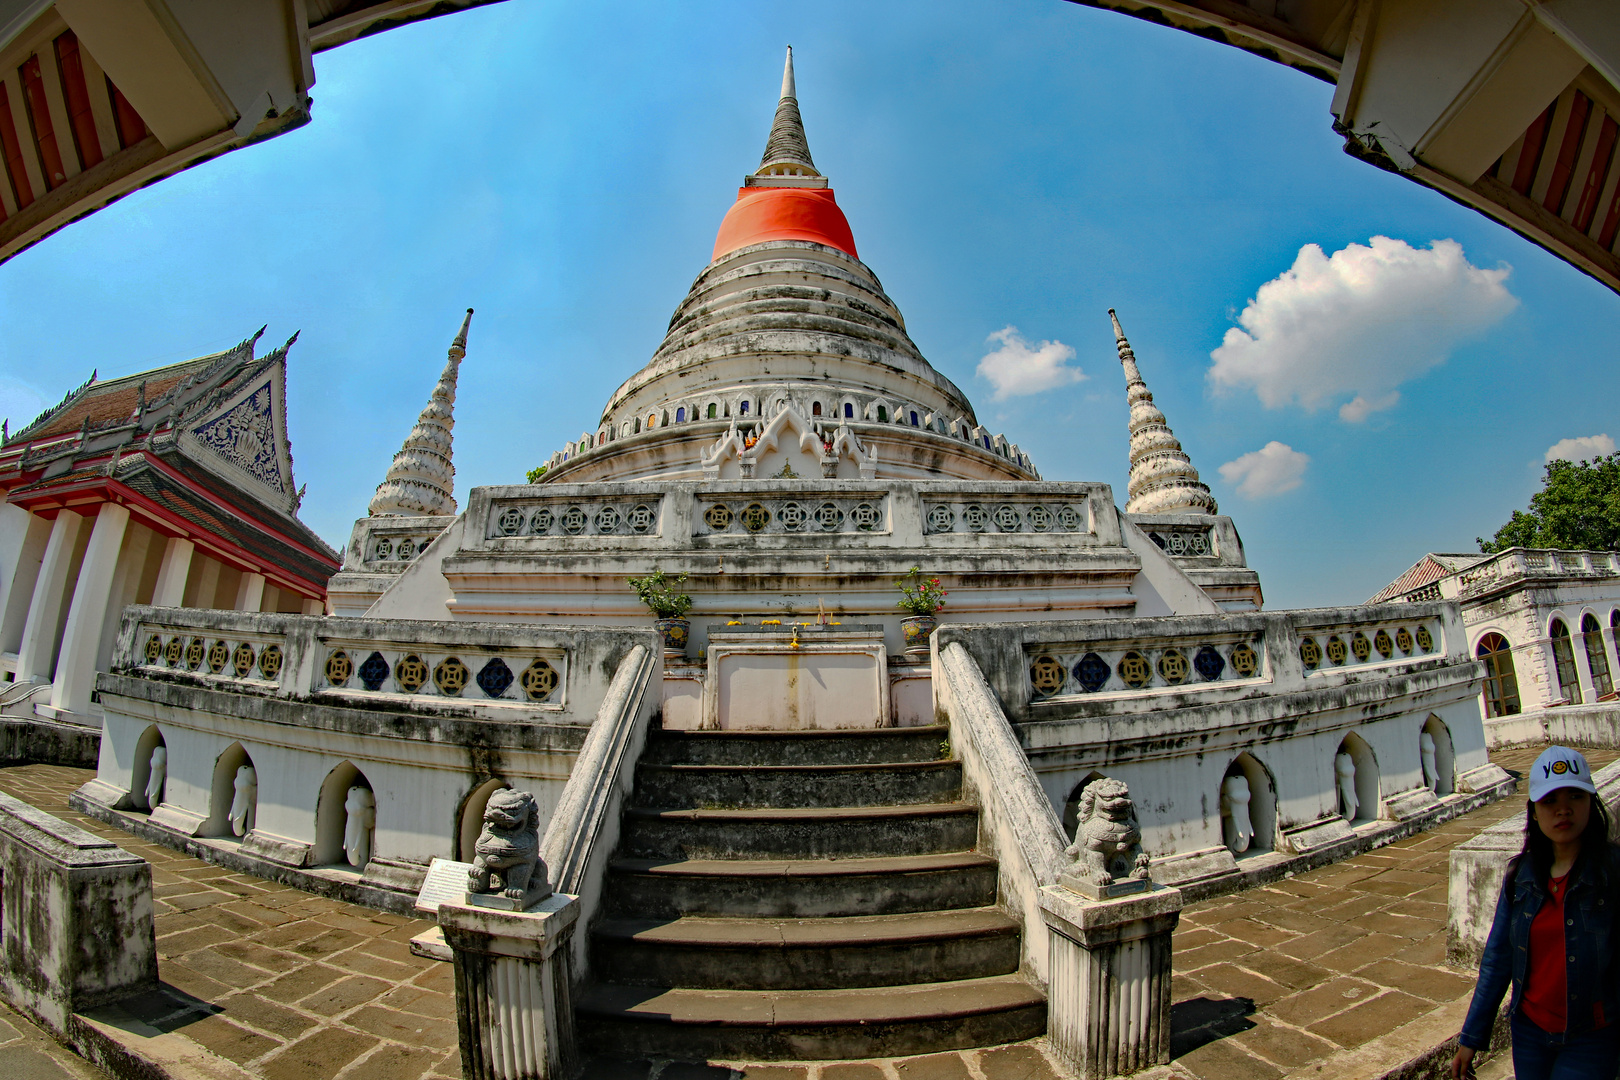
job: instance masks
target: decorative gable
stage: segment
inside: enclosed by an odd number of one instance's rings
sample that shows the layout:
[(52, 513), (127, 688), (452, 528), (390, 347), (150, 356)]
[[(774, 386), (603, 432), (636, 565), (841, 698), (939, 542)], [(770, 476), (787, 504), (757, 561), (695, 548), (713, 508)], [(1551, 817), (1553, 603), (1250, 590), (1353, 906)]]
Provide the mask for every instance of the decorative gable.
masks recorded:
[(180, 443), (187, 456), (239, 486), (255, 485), (261, 497), (291, 513), (296, 507), (291, 457), (285, 422), (285, 348), (269, 355), (263, 364), (231, 390), (222, 402), (199, 419), (188, 422)]

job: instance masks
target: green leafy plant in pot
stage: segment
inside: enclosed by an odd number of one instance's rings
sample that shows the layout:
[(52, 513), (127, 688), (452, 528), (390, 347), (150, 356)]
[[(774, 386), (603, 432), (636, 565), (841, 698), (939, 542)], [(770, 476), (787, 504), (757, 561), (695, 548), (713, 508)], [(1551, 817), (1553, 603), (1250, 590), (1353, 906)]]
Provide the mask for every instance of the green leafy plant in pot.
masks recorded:
[(656, 565), (648, 576), (627, 578), (627, 582), (640, 600), (646, 605), (655, 617), (655, 627), (663, 634), (666, 652), (684, 653), (689, 639), (690, 623), (685, 616), (692, 604), (691, 596), (676, 591), (688, 578), (686, 571), (675, 577), (668, 576)]
[(938, 577), (923, 577), (920, 567), (915, 566), (896, 584), (903, 595), (896, 605), (910, 614), (901, 623), (907, 653), (920, 654), (929, 651), (929, 637), (938, 626), (937, 611), (944, 606), (947, 593)]

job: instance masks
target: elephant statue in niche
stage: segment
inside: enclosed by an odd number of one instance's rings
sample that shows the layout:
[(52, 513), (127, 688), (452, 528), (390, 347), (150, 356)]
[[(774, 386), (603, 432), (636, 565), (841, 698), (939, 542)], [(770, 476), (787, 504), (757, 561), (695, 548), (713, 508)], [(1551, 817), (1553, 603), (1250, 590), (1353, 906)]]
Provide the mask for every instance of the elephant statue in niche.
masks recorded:
[(1438, 792), (1439, 777), (1436, 758), (1437, 752), (1435, 740), (1432, 734), (1426, 731), (1420, 734), (1420, 757), (1424, 786), (1432, 792)]
[(1250, 813), (1251, 792), (1248, 780), (1242, 774), (1234, 774), (1223, 781), (1221, 792), (1221, 804), (1230, 835), (1226, 837), (1227, 846), (1235, 854), (1242, 854), (1250, 849), (1254, 836), (1254, 831)]
[(158, 745), (151, 751), (149, 775), (144, 794), (147, 811), (155, 810), (162, 801), (166, 775), (167, 752), (164, 746)]
[(376, 813), (374, 795), (369, 789), (358, 785), (349, 788), (345, 804), (346, 822), (344, 849), (348, 862), (357, 869), (363, 868), (370, 861)]
[(254, 828), (256, 809), (256, 794), (257, 790), (256, 771), (252, 766), (244, 765), (237, 769), (234, 779), (234, 795), (229, 814), (230, 825), (234, 836), (243, 837)]
[(1337, 790), (1341, 816), (1347, 822), (1352, 822), (1357, 818), (1359, 811), (1359, 799), (1356, 792), (1355, 780), (1356, 768), (1350, 753), (1342, 751), (1335, 756), (1334, 763)]

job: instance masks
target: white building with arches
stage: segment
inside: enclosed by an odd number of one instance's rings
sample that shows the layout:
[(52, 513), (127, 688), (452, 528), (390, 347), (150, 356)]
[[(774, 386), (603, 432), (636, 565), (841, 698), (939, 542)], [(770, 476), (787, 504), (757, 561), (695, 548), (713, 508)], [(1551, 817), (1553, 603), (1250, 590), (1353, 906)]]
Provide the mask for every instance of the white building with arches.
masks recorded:
[(1604, 724), (1611, 740), (1620, 735), (1616, 685), (1620, 670), (1617, 636), (1620, 632), (1620, 553), (1604, 552), (1514, 548), (1492, 555), (1430, 553), (1373, 598), (1371, 603), (1450, 599), (1460, 604), (1471, 653), (1485, 665), (1486, 677), (1479, 703), (1488, 731), (1516, 729), (1551, 718), (1579, 716), (1584, 723)]

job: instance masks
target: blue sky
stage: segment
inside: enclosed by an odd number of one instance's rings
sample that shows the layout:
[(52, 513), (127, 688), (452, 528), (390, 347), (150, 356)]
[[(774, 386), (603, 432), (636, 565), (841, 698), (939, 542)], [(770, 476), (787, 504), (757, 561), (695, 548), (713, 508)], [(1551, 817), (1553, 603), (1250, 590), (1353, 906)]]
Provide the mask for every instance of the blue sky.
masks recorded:
[[(428, 395), (464, 308), (477, 308), (456, 411), (457, 491), (512, 481), (595, 423), (610, 392), (648, 359), (707, 254), (743, 174), (756, 166), (774, 107), (784, 44), (795, 45), (800, 103), (816, 163), (831, 179), (863, 257), (885, 284), (926, 357), (970, 394), (985, 425), (1022, 444), (1048, 479), (1106, 480), (1124, 501), (1126, 405), (1106, 309), (1117, 307), (1155, 397), (1242, 536), (1272, 608), (1360, 602), (1428, 550), (1472, 550), (1536, 490), (1546, 449), (1563, 439), (1620, 433), (1615, 335), (1620, 298), (1502, 227), (1427, 190), (1347, 158), (1329, 127), (1330, 86), (1236, 50), (1128, 18), (1052, 0), (1006, 3), (622, 4), (611, 7), (515, 0), (377, 36), (319, 56), (311, 125), (144, 189), (0, 266), (0, 408), (16, 427), (89, 374), (121, 375), (222, 349), (268, 323), (267, 341), (302, 332), (290, 365), (290, 429), (307, 522), (340, 546)], [(1310, 277), (1273, 287), (1255, 325), (1297, 324), (1243, 352), (1247, 375), (1217, 382), (1211, 356), (1256, 297), (1313, 243), (1330, 255), (1387, 236), (1439, 299), (1413, 307), (1401, 266), (1379, 262), (1382, 285), (1314, 314)], [(1083, 379), (1002, 398), (977, 369), (1007, 326)], [(1274, 443), (1272, 480), (1219, 468)], [(1377, 406), (1347, 420), (1340, 412), (1356, 393)], [(1352, 283), (1364, 262), (1320, 261)], [(1435, 243), (1460, 245), (1446, 277)]]

